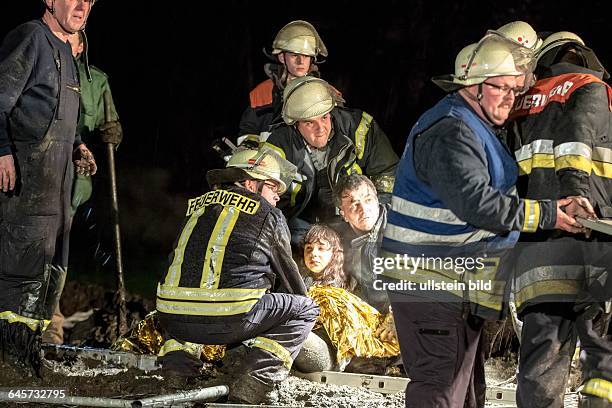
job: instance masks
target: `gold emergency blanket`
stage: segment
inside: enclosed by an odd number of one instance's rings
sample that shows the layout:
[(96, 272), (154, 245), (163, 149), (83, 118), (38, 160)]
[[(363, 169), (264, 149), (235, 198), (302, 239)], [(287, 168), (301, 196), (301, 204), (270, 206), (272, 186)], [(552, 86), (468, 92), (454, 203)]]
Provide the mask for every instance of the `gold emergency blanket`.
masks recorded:
[(385, 319), (381, 313), (358, 297), (343, 289), (329, 286), (312, 286), (308, 291), (308, 295), (320, 306), (320, 314), (316, 326), (322, 326), (326, 331), (331, 341), (337, 350), (337, 362), (350, 360), (353, 356), (362, 357), (390, 357), (400, 355), (399, 345), (396, 339), (389, 341), (382, 341), (374, 335)]
[[(163, 338), (157, 317), (156, 311), (150, 313), (131, 330), (114, 342), (111, 346), (111, 350), (122, 351), (127, 351), (142, 354), (158, 355), (166, 340)], [(219, 361), (224, 357), (226, 345), (203, 345), (201, 357), (206, 361), (211, 362)]]

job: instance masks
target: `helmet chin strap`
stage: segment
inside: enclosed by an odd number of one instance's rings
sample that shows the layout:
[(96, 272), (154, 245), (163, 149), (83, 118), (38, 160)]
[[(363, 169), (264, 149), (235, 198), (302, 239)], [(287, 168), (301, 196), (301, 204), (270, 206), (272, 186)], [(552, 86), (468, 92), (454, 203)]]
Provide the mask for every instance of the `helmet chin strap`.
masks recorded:
[(492, 126), (497, 126), (490, 116), (484, 109), (481, 103), (481, 102), (483, 98), (483, 83), (479, 83), (478, 86), (478, 91), (476, 96), (475, 96), (466, 90), (464, 94), (470, 99), (478, 104), (479, 107), (481, 112), (485, 118), (488, 123)]

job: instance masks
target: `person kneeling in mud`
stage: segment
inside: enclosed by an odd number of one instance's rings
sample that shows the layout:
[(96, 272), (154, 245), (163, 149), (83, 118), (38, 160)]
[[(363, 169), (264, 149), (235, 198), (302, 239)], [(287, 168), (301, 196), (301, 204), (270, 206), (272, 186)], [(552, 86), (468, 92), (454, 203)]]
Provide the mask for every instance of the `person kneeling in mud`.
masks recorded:
[(309, 295), (320, 307), (320, 314), (314, 329), (307, 339), (295, 362), (295, 367), (298, 371), (311, 372), (327, 370), (368, 372), (374, 374), (385, 374), (385, 369), (399, 353), (399, 346), (395, 338), (382, 338), (380, 328), (385, 326), (386, 317), (350, 291), (356, 286), (354, 280), (346, 275), (343, 269), (343, 248), (338, 234), (330, 227), (320, 224), (314, 224), (303, 238), (303, 259), (300, 263), (302, 275)]
[(267, 148), (256, 150), (247, 149), (235, 152), (224, 169), (210, 170), (206, 177), (213, 190), (190, 201), (183, 227), (176, 241), (170, 266), (166, 275), (158, 285), (156, 307), (166, 344), (160, 360), (164, 369), (173, 368), (184, 376), (189, 369), (201, 367), (199, 356), (201, 349), (189, 343), (216, 345), (241, 345), (234, 349), (243, 351), (235, 383), (230, 385), (229, 400), (255, 404), (265, 401), (278, 382), (286, 378), (296, 356), (317, 318), (318, 306), (306, 296), (306, 289), (291, 255), (289, 230), (285, 218), (275, 205), (295, 175), (295, 167)]

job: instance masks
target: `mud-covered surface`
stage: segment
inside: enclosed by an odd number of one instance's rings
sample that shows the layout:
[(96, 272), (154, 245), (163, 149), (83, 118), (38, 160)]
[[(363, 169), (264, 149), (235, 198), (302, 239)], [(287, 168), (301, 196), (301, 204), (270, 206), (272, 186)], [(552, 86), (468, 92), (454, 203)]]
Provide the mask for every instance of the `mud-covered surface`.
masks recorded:
[[(60, 357), (48, 353), (40, 377), (34, 376), (25, 370), (16, 368), (0, 359), (0, 390), (32, 388), (65, 390), (67, 396), (118, 398), (132, 401), (143, 398), (224, 384), (231, 386), (237, 373), (227, 373), (221, 364), (207, 364), (201, 376), (196, 378), (184, 378), (159, 370), (146, 372), (131, 368), (118, 367), (69, 354)], [(71, 282), (66, 286), (62, 302), (62, 310), (66, 316), (65, 343), (74, 345), (106, 348), (117, 338), (115, 302), (113, 296), (99, 287)], [(383, 394), (362, 388), (316, 383), (290, 375), (270, 397), (269, 404), (283, 406), (357, 408), (368, 407), (404, 407), (404, 393)], [(514, 340), (504, 323), (489, 327), (487, 331), (495, 334), (487, 353), (491, 357), (487, 360), (486, 369), (487, 382), (489, 386), (515, 387), (516, 355), (511, 352)], [(128, 294), (128, 324), (133, 325), (143, 318), (154, 306), (153, 301)], [(22, 404), (7, 404), (0, 401), (0, 406), (25, 406)], [(224, 397), (217, 402), (226, 402)], [(201, 403), (192, 406), (205, 406)]]

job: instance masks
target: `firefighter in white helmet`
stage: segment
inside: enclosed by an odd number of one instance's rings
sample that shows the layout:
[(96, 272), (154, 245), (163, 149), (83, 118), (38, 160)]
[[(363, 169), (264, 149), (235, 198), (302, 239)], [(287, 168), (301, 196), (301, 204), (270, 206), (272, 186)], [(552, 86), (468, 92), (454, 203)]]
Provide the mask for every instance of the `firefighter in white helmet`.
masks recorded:
[(158, 284), (156, 307), (161, 325), (170, 343), (160, 360), (165, 369), (187, 372), (190, 366), (195, 376), (201, 364), (197, 347), (191, 347), (186, 343), (241, 345), (238, 350), (232, 350), (235, 356), (241, 350), (245, 354), (235, 384), (231, 385), (230, 400), (252, 404), (260, 404), (276, 384), (287, 376), (293, 361), (318, 317), (318, 307), (306, 294), (306, 289), (291, 255), (289, 231), (284, 217), (275, 205), (294, 177), (295, 167), (271, 151), (264, 148), (257, 150), (239, 150), (231, 157), (226, 168), (211, 170), (207, 173), (207, 179), (213, 190), (189, 201), (183, 227), (176, 242), (167, 274)]
[(514, 59), (516, 64), (519, 69), (525, 72), (524, 77), (517, 77), (518, 84), (523, 88), (522, 93), (526, 92), (533, 84), (535, 80), (533, 73), (533, 69), (535, 65), (535, 55), (542, 45), (542, 41), (532, 26), (525, 22), (521, 21), (515, 21), (504, 25), (495, 30), (489, 30), (487, 34), (495, 34), (512, 41), (521, 46), (515, 49)]
[(419, 118), (410, 133), (398, 168), (382, 244), (382, 255), (386, 261), (383, 275), (391, 302), (405, 369), (411, 380), (406, 389), (406, 406), (431, 407), (484, 407), (485, 390), (484, 375), (484, 354), (481, 347), (483, 323), (487, 319), (497, 320), (502, 317), (508, 270), (505, 258), (517, 239), (520, 231), (561, 228), (579, 232), (575, 221), (560, 210), (560, 206), (569, 204), (570, 200), (520, 200), (514, 187), (518, 173), (514, 159), (495, 133), (508, 117), (517, 92), (517, 78), (524, 73), (516, 66), (513, 55), (519, 45), (497, 35), (487, 35), (479, 42), (466, 47), (457, 54), (454, 74), (434, 78), (434, 82), (450, 94)]
[[(239, 126), (239, 135), (257, 135), (269, 131), (271, 126), (283, 122), (280, 114), (282, 103), (282, 93), (287, 83), (293, 79), (308, 75), (318, 77), (319, 75), (318, 64), (329, 55), (326, 47), (314, 26), (307, 21), (297, 20), (285, 25), (277, 34), (272, 44), (272, 51), (266, 54), (274, 61), (264, 66), (264, 71), (269, 78), (258, 85), (249, 93), (250, 105), (243, 114)], [(339, 92), (335, 92), (340, 96)]]
[[(583, 380), (581, 407), (612, 407), (612, 342), (596, 328), (600, 322), (606, 327), (606, 306), (612, 293), (612, 241), (609, 235), (593, 231), (586, 237), (542, 231), (521, 238), (515, 269), (514, 296), (519, 316), (523, 322), (519, 363), (517, 399), (519, 407), (562, 406), (569, 369), (578, 337), (585, 357), (582, 361)], [(612, 174), (605, 168), (612, 165), (612, 141), (610, 125), (612, 121), (612, 88), (604, 82), (607, 72), (595, 54), (577, 34), (569, 32), (557, 32), (546, 37), (537, 55), (537, 81), (524, 97), (518, 99), (513, 117), (514, 123), (508, 128), (514, 133), (510, 139), (519, 142), (513, 147), (521, 172), (517, 185), (520, 196), (530, 199), (551, 199), (574, 197), (584, 204), (584, 217), (612, 218)]]
[(288, 219), (292, 235), (292, 243), (296, 244), (312, 223), (340, 221), (333, 199), (332, 191), (341, 177), (354, 173), (363, 174), (371, 178), (385, 203), (389, 201), (395, 169), (398, 159), (386, 135), (371, 115), (359, 109), (351, 109), (338, 106), (336, 95), (332, 87), (322, 79), (310, 77), (301, 77), (292, 81), (285, 90), (282, 114), (285, 124), (275, 128), (265, 143), (298, 167), (301, 178), (293, 184), (290, 193), (281, 199), (279, 206)]

